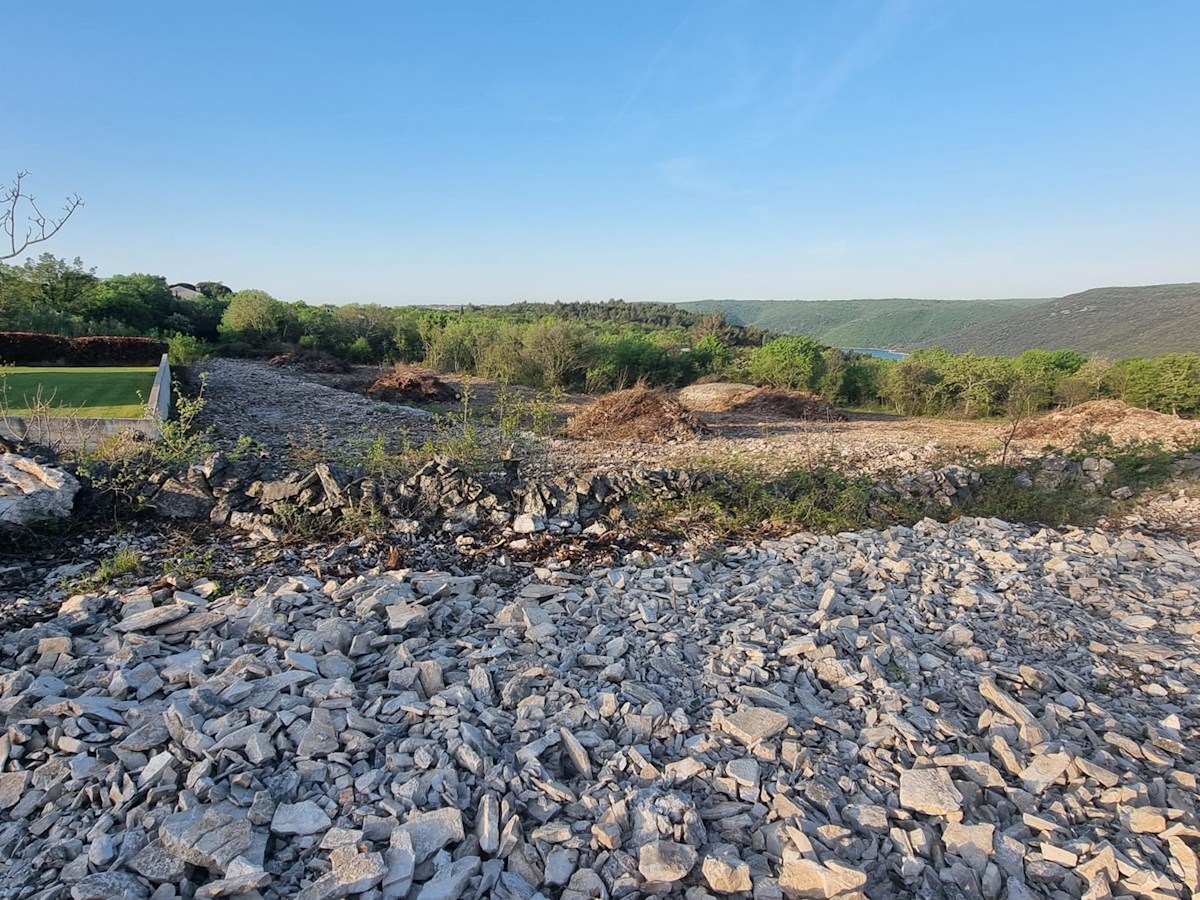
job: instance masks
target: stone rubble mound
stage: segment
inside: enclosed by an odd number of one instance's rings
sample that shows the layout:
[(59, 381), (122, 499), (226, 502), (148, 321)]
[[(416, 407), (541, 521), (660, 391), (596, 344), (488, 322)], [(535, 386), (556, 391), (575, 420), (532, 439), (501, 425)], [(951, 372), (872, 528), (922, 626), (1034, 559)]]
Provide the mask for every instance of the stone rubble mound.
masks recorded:
[(884, 495), (920, 505), (932, 503), (945, 509), (971, 501), (974, 490), (982, 480), (979, 472), (957, 465), (949, 465), (942, 468), (903, 475), (890, 485), (877, 485), (877, 490)]
[(623, 472), (524, 478), (518, 473), (518, 460), (502, 460), (496, 472), (472, 473), (450, 458), (436, 456), (400, 484), (387, 485), (368, 477), (353, 478), (335, 467), (320, 463), (308, 474), (293, 472), (280, 479), (265, 479), (258, 459), (233, 460), (219, 452), (178, 478), (165, 477), (148, 487), (146, 500), (161, 517), (180, 519), (207, 519), (215, 525), (227, 525), (276, 541), (284, 539), (283, 523), (301, 517), (316, 529), (332, 527), (343, 515), (369, 506), (383, 511), (397, 533), (415, 535), (436, 530), (457, 534), (481, 527), (509, 528), (518, 533), (578, 533), (592, 527), (605, 531), (599, 520), (610, 517), (638, 491), (679, 497), (710, 484), (713, 476), (679, 471), (649, 470), (639, 465)]
[(251, 593), (223, 594), (212, 581), (73, 596), (50, 622), (0, 635), (0, 898), (54, 898), (568, 898), (642, 897), (869, 898), (1187, 897), (1200, 890), (1197, 747), (1200, 542), (1089, 530), (1039, 531), (994, 520), (966, 519), (877, 532), (807, 535), (728, 550), (722, 558), (656, 557), (639, 550), (615, 566), (574, 572), (561, 562), (527, 567), (505, 582), (452, 572), (380, 571), (341, 580), (272, 575)]

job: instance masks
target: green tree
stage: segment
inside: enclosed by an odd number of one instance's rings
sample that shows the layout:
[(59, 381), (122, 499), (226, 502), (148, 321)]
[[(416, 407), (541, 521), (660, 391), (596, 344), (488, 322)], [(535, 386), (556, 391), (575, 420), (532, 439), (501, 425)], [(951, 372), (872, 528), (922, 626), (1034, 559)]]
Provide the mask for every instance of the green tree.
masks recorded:
[(587, 368), (589, 342), (583, 329), (572, 323), (548, 319), (528, 327), (524, 337), (525, 354), (530, 363), (540, 369), (544, 387), (565, 387), (580, 379)]
[(917, 415), (927, 413), (934, 404), (941, 378), (936, 369), (913, 354), (889, 367), (885, 372), (880, 383), (880, 397), (898, 413), (904, 415)]
[(1155, 408), (1175, 415), (1200, 413), (1200, 354), (1167, 354), (1155, 359), (1157, 393), (1155, 400)]
[(824, 346), (814, 339), (806, 336), (788, 336), (775, 339), (752, 351), (749, 366), (751, 377), (759, 384), (807, 390), (814, 390), (824, 372)]
[(818, 381), (817, 390), (820, 395), (831, 402), (845, 402), (844, 394), (848, 369), (846, 355), (841, 349), (831, 347), (825, 350), (822, 356), (824, 372)]
[(212, 300), (216, 300), (230, 296), (234, 292), (221, 282), (207, 281), (196, 282), (196, 289), (206, 297)]
[(223, 336), (258, 344), (280, 339), (287, 309), (285, 304), (261, 290), (249, 289), (232, 294), (221, 320), (220, 331)]
[(95, 319), (111, 319), (143, 332), (150, 332), (158, 328), (172, 312), (175, 301), (163, 276), (136, 273), (127, 275), (115, 275), (100, 282), (88, 293), (86, 300), (86, 314)]

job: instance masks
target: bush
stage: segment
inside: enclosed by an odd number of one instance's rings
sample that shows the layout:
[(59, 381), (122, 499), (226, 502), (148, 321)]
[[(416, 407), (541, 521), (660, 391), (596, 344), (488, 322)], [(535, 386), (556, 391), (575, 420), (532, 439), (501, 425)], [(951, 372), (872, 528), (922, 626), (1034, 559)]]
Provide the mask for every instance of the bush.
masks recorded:
[(156, 365), (168, 351), (168, 344), (162, 340), (134, 337), (92, 336), (72, 339), (68, 356), (69, 363), (81, 366), (122, 365)]
[(69, 355), (72, 339), (53, 334), (18, 332), (0, 332), (0, 364), (17, 365), (52, 365), (65, 363)]
[(95, 336), (72, 338), (51, 334), (10, 332), (1, 332), (0, 337), (0, 362), (12, 365), (66, 365), (87, 366), (116, 365), (156, 365), (168, 348), (167, 343), (155, 339), (135, 337)]
[(750, 353), (750, 374), (756, 384), (803, 390), (816, 390), (825, 371), (824, 346), (812, 338), (801, 336), (789, 336), (775, 339)]
[(208, 345), (202, 340), (193, 335), (178, 332), (167, 339), (169, 363), (173, 366), (187, 366), (207, 356), (209, 351)]

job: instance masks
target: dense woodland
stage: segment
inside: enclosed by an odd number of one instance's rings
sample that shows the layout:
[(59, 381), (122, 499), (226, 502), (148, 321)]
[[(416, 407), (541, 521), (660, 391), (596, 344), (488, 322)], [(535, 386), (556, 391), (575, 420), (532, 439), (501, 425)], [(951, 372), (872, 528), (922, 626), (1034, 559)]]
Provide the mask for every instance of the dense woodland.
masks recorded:
[(130, 274), (101, 279), (80, 263), (45, 254), (20, 266), (0, 266), (0, 330), (82, 335), (101, 334), (157, 336), (168, 341), (175, 362), (187, 362), (209, 352), (261, 358), (297, 348), (323, 351), (357, 363), (418, 362), (445, 371), (540, 387), (603, 392), (643, 380), (654, 385), (681, 386), (703, 378), (733, 380), (812, 391), (844, 406), (893, 410), (897, 413), (983, 417), (1020, 413), (1110, 396), (1167, 413), (1200, 414), (1200, 355), (1188, 353), (1110, 361), (1069, 350), (1030, 350), (1013, 357), (954, 354), (938, 348), (917, 351), (897, 362), (832, 348), (809, 336), (786, 336), (730, 324), (721, 313), (699, 313), (671, 304), (636, 304), (620, 301), (449, 308), (391, 307), (373, 304), (319, 305), (281, 301), (260, 290), (233, 291), (218, 282), (198, 282), (201, 298), (177, 298), (161, 276)]

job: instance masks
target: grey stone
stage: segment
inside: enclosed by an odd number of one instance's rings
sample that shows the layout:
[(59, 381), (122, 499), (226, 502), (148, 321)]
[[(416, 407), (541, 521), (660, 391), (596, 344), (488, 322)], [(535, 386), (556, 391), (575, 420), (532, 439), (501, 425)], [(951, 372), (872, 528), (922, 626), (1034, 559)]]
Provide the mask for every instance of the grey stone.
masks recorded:
[(328, 815), (313, 801), (306, 800), (298, 803), (282, 803), (277, 807), (270, 823), (271, 832), (282, 835), (311, 835), (327, 830), (332, 823)]

